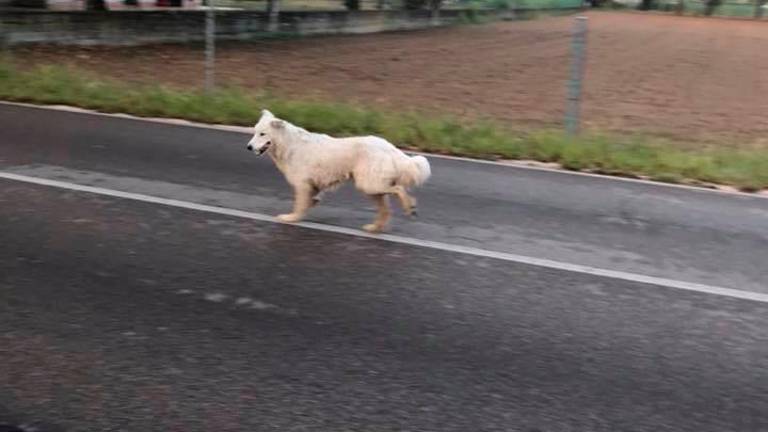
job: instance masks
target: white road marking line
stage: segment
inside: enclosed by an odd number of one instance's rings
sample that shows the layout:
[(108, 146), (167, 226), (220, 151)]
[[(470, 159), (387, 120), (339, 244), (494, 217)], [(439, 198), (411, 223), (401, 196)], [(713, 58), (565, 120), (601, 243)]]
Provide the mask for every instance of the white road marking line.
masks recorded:
[[(703, 293), (759, 302), (768, 303), (768, 294), (734, 289), (631, 273), (520, 255), (434, 241), (412, 238), (389, 234), (374, 235), (355, 229), (310, 222), (302, 222), (294, 225), (303, 228), (376, 240), (475, 256), (583, 274)], [(0, 171), (0, 178), (15, 181), (107, 196), (192, 210), (278, 224), (274, 217), (263, 214), (178, 200), (121, 191), (29, 176)]]
[[(764, 192), (758, 193), (748, 193), (735, 190), (716, 189), (680, 184), (664, 183), (651, 180), (622, 177), (586, 172), (572, 171), (561, 169), (502, 162), (439, 154), (408, 150), (407, 153), (426, 156), (430, 158), (456, 161), (469, 163), (491, 165), (513, 169), (546, 172), (561, 175), (589, 177), (618, 182), (633, 183), (664, 188), (679, 189), (702, 193), (712, 193), (727, 196), (768, 199), (768, 195)], [(248, 135), (252, 133), (252, 127), (202, 123), (181, 119), (150, 117), (140, 117), (128, 114), (118, 113), (105, 113), (77, 107), (64, 105), (38, 105), (20, 102), (0, 101), (0, 105), (15, 106), (45, 110), (50, 110), (105, 117), (162, 124), (232, 132)]]

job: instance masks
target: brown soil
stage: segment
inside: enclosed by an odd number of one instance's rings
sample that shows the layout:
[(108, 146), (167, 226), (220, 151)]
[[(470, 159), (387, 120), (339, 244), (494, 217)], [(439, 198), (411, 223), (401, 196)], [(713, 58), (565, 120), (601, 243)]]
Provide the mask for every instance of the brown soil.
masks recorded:
[[(488, 116), (520, 128), (557, 124), (562, 120), (568, 70), (571, 18), (550, 18), (538, 20), (400, 33), (223, 44), (218, 51), (219, 80), (239, 84), (255, 91), (268, 89), (279, 95), (351, 101), (391, 109), (448, 113), (466, 118)], [(768, 23), (667, 16), (597, 12), (591, 14), (584, 112), (586, 125), (602, 130), (654, 132), (688, 140), (716, 139), (741, 145), (766, 145), (763, 137), (768, 137)], [(17, 62), (28, 65), (53, 62), (74, 64), (110, 77), (145, 82), (158, 82), (179, 86), (201, 86), (203, 57), (200, 47), (171, 45), (134, 48), (81, 48), (41, 47), (18, 49)]]

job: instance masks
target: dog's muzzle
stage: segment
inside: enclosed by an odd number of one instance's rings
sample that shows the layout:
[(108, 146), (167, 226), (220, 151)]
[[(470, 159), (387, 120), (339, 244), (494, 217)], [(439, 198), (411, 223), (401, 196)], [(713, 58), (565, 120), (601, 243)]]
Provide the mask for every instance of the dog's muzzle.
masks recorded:
[[(269, 141), (263, 145), (258, 151), (258, 154), (261, 155), (268, 150), (271, 145), (271, 141)], [(248, 151), (254, 151), (254, 147), (252, 144), (248, 144), (246, 148), (247, 148)]]

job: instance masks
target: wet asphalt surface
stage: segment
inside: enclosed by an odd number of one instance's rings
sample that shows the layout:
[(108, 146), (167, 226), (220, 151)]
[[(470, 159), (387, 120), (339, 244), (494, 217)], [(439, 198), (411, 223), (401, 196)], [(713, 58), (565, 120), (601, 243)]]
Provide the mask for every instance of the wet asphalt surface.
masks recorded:
[[(419, 220), (396, 219), (392, 227), (393, 234), (685, 281), (768, 293), (768, 199), (683, 190), (663, 186), (622, 182), (589, 177), (437, 159), (431, 159), (434, 176), (417, 194), (420, 206)], [(238, 133), (0, 105), (0, 169), (15, 173), (270, 214), (285, 213), (290, 207), (291, 191), (267, 157), (258, 158), (244, 150), (250, 136)], [(357, 227), (371, 220), (373, 211), (369, 201), (349, 188), (331, 194), (310, 215), (310, 220), (326, 224)]]
[[(768, 304), (535, 267), (496, 260), (15, 182), (0, 179), (0, 422), (40, 431), (536, 431), (768, 431)], [(582, 259), (574, 245), (585, 238), (582, 254), (605, 266), (627, 270), (649, 269), (685, 280), (706, 276), (721, 285), (757, 291), (765, 285), (766, 231), (763, 201), (625, 183), (446, 161), (434, 161), (435, 181), (420, 193), (423, 218), (415, 222), (397, 218), (394, 234), (520, 253), (521, 243), (545, 257)], [(243, 135), (0, 106), (0, 164), (4, 170), (102, 186), (267, 212), (285, 208), (289, 191), (265, 161), (242, 158), (228, 148)], [(371, 217), (365, 201), (344, 190), (312, 217), (319, 222), (353, 226)], [(49, 128), (30, 128), (30, 116), (45, 116)], [(659, 264), (630, 257), (651, 257), (654, 244)]]

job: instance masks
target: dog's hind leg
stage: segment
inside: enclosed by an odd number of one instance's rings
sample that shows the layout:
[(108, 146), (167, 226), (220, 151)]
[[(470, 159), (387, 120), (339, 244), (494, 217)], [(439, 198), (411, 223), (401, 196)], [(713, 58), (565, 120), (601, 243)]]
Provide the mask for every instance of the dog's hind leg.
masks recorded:
[(312, 187), (309, 185), (299, 185), (294, 187), (295, 193), (293, 213), (280, 215), (276, 218), (282, 222), (291, 223), (298, 222), (303, 219), (307, 211), (312, 205)]
[(368, 232), (373, 233), (381, 232), (386, 226), (390, 218), (390, 212), (388, 199), (388, 195), (384, 194), (375, 194), (373, 195), (369, 195), (377, 205), (378, 210), (376, 218), (373, 223), (364, 225), (363, 229)]

